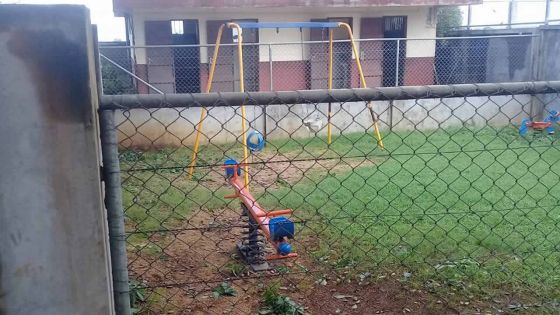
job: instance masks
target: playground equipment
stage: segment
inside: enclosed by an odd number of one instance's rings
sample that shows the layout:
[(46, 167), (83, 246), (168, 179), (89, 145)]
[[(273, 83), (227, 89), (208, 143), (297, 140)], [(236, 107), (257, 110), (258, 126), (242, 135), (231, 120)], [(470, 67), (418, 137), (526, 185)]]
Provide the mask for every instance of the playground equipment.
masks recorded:
[[(206, 88), (206, 93), (210, 93), (211, 89), (223, 32), (224, 28), (227, 27), (236, 30), (238, 35), (237, 42), (239, 70), (240, 92), (245, 92), (244, 85), (242, 37), (242, 28), (253, 29), (272, 28), (276, 29), (285, 28), (325, 28), (329, 29), (329, 48), (328, 71), (328, 90), (332, 89), (333, 77), (333, 28), (341, 28), (346, 30), (349, 36), (359, 75), (362, 89), (367, 87), (360, 60), (358, 51), (353, 36), (351, 28), (347, 23), (335, 22), (239, 22), (237, 23), (226, 23), (220, 26), (218, 32), (214, 51)], [(243, 104), (241, 110), (242, 121), (243, 159), (241, 163), (243, 166), (245, 187), (249, 186), (249, 171), (247, 162), (249, 151), (247, 140), (246, 110)], [(202, 107), (199, 122), (196, 127), (196, 134), (191, 161), (189, 165), (189, 177), (192, 177), (199, 149), (200, 137), (203, 127), (203, 123), (207, 113), (206, 109)], [(383, 149), (384, 147), (377, 122), (377, 118), (373, 110), (373, 106), (369, 100), (367, 106), (373, 121), (374, 132), (377, 139), (377, 144)], [(332, 114), (332, 105), (329, 101), (328, 107), (327, 122), (327, 143), (330, 145), (332, 141), (332, 126), (331, 122)]]
[[(294, 257), (298, 257), (296, 253), (292, 253), (292, 248), (288, 240), (293, 239), (295, 231), (294, 223), (282, 215), (287, 215), (293, 212), (291, 209), (266, 212), (256, 201), (242, 181), (239, 178), (241, 171), (239, 163), (233, 159), (225, 160), (224, 167), (226, 172), (226, 176), (229, 182), (235, 190), (235, 194), (225, 197), (230, 199), (237, 198), (241, 199), (241, 204), (243, 211), (243, 215), (248, 218), (248, 224), (247, 228), (244, 232), (247, 236), (238, 243), (237, 247), (246, 262), (256, 271), (260, 271), (269, 269), (267, 261)], [(265, 252), (263, 239), (259, 234), (259, 230), (270, 243), (271, 243), (276, 250), (276, 254), (265, 257)]]
[(265, 143), (264, 137), (260, 132), (256, 131), (252, 130), (254, 131), (249, 132), (246, 141), (250, 151), (252, 152), (256, 152), (261, 151), (264, 149)]
[(519, 134), (522, 136), (526, 136), (531, 129), (536, 132), (541, 133), (545, 132), (549, 135), (555, 134), (555, 129), (554, 125), (560, 120), (560, 113), (553, 110), (549, 114), (543, 121), (532, 121), (528, 118), (523, 119), (519, 128)]

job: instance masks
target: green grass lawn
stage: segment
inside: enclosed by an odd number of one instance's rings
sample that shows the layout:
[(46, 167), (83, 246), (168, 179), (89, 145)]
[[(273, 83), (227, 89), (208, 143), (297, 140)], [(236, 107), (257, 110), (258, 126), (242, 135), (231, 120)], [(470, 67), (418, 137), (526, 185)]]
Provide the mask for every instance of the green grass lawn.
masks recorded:
[[(560, 266), (560, 154), (556, 137), (521, 138), (513, 128), (496, 129), (489, 127), (481, 129), (456, 129), (385, 133), (385, 151), (377, 147), (371, 134), (356, 133), (337, 137), (328, 149), (324, 138), (270, 140), (261, 156), (287, 160), (327, 160), (349, 165), (345, 167), (320, 168), (306, 172), (304, 177), (294, 182), (280, 181), (267, 189), (251, 186), (261, 205), (271, 209), (293, 208), (300, 239), (318, 239), (319, 245), (311, 249), (295, 240), (297, 251), (310, 250), (310, 255), (337, 268), (352, 266), (356, 270), (373, 270), (380, 267), (407, 271), (411, 275), (406, 279), (431, 290), (491, 297), (509, 293), (549, 303), (556, 303), (560, 297), (560, 275), (556, 272)], [(223, 170), (218, 166), (227, 157), (242, 157), (239, 144), (205, 145), (201, 151), (199, 165), (192, 180), (187, 179), (185, 166), (189, 164), (190, 148), (172, 148), (151, 152), (121, 151), (124, 195), (128, 231), (150, 231), (176, 228), (195, 211), (211, 211), (225, 207), (237, 208), (237, 202), (222, 198), (231, 191), (224, 183), (214, 180)], [(130, 245), (146, 248), (146, 234), (134, 233), (129, 236)]]

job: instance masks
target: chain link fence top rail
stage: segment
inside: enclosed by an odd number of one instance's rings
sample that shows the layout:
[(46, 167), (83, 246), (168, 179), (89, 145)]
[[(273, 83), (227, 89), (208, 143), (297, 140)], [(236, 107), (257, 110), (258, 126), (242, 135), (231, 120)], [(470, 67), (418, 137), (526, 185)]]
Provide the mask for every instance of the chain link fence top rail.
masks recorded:
[[(379, 39), (357, 40), (360, 58), (368, 87), (409, 86), (439, 84), (450, 84), (530, 81), (534, 79), (533, 62), (535, 35), (511, 35), (507, 36), (462, 37), (431, 39)], [(205, 91), (214, 45), (181, 45), (183, 46), (104, 47), (100, 48), (104, 94), (157, 93), (196, 93)], [(244, 63), (245, 87), (247, 91), (273, 91), (319, 89), (327, 89), (328, 67), (328, 42), (295, 42), (297, 43), (244, 44)], [(358, 70), (348, 41), (335, 41), (333, 49), (333, 88), (360, 88)], [(212, 91), (239, 91), (238, 68), (235, 44), (223, 44), (219, 57)]]
[[(271, 92), (102, 96), (101, 111), (114, 111), (120, 161), (132, 306), (140, 314), (277, 314), (482, 313), (559, 313), (560, 221), (560, 151), (556, 110), (560, 108), (560, 82), (519, 83)], [(223, 166), (225, 159), (243, 160), (243, 137), (241, 109), (243, 103), (247, 112), (245, 119), (251, 131), (258, 131), (266, 137), (266, 147), (253, 152), (247, 160), (250, 192), (264, 210), (294, 209), (290, 217), (296, 228), (291, 244), (298, 257), (269, 261), (267, 270), (255, 272), (246, 262), (235, 245), (251, 236), (252, 221), (244, 215), (238, 199), (224, 198), (235, 192)], [(202, 130), (202, 143), (193, 177), (187, 176), (198, 120), (202, 107), (208, 111)], [(375, 138), (367, 102), (372, 103), (386, 148), (381, 150)], [(327, 145), (327, 104), (332, 103), (332, 144)], [(274, 254), (271, 243), (256, 235), (261, 253)]]

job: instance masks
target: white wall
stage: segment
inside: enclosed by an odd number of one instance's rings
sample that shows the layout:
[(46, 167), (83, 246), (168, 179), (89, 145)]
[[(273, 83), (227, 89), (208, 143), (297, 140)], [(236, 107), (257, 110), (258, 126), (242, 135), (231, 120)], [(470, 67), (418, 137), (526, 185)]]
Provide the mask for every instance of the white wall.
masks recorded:
[[(518, 125), (522, 119), (527, 117), (530, 111), (531, 95), (516, 95), (515, 98), (505, 96), (483, 97), (408, 100), (393, 101), (392, 119), (388, 101), (373, 102), (374, 110), (379, 117), (380, 125), (385, 135), (390, 124), (392, 120), (393, 131), (413, 130), (430, 130), (454, 127), (474, 127)], [(116, 115), (120, 133), (121, 144), (127, 147), (139, 147), (144, 148), (155, 147), (192, 145), (195, 137), (195, 129), (200, 113), (200, 108), (191, 108), (184, 111), (170, 109), (146, 110), (142, 109), (132, 110), (125, 116), (121, 113)], [(303, 121), (309, 118), (321, 120), (323, 126), (319, 134), (326, 135), (326, 122), (327, 104), (297, 104), (293, 105), (272, 105), (267, 107), (267, 127), (270, 138), (306, 137), (315, 135), (304, 127)], [(241, 142), (241, 116), (239, 107), (214, 107), (209, 109), (203, 128), (203, 143), (225, 143)], [(332, 103), (332, 112), (333, 136), (357, 132), (372, 132), (372, 120), (364, 102), (343, 103)], [(246, 106), (249, 127), (264, 133), (264, 121), (261, 106)]]
[[(435, 22), (430, 7), (389, 7), (385, 8), (373, 7), (370, 8), (318, 8), (311, 10), (307, 8), (298, 9), (298, 12), (293, 12), (286, 9), (266, 9), (261, 9), (227, 12), (212, 10), (193, 11), (151, 12), (138, 12), (133, 15), (135, 44), (141, 46), (145, 45), (145, 35), (144, 22), (150, 20), (197, 19), (199, 23), (200, 44), (215, 44), (207, 42), (206, 21), (211, 20), (229, 20), (255, 18), (262, 22), (270, 22), (281, 21), (285, 22), (302, 21), (308, 21), (313, 18), (342, 17), (353, 17), (353, 32), (356, 39), (360, 38), (360, 21), (362, 17), (376, 17), (400, 15), (408, 16), (407, 38), (435, 38)], [(310, 37), (310, 31), (305, 28), (301, 34), (299, 29), (280, 29), (277, 33), (277, 29), (260, 29), (259, 34), (259, 42), (263, 43), (308, 41)], [(301, 45), (286, 45), (281, 47), (276, 47), (273, 56), (274, 60), (282, 61), (306, 59), (308, 55), (308, 48)], [(408, 41), (407, 46), (407, 57), (433, 57), (435, 53), (435, 41)], [(136, 49), (136, 55), (138, 63), (146, 63), (146, 57), (144, 49)], [(268, 61), (268, 47), (261, 47), (260, 56), (261, 61)], [(201, 62), (208, 62), (207, 49), (201, 49)]]

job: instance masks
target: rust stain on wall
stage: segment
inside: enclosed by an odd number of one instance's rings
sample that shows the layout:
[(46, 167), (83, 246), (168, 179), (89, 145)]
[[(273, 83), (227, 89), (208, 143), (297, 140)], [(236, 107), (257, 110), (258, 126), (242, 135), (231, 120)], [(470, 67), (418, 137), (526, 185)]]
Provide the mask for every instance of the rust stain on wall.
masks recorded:
[(84, 121), (87, 113), (87, 106), (81, 106), (90, 99), (90, 88), (83, 82), (89, 82), (88, 63), (83, 61), (88, 59), (86, 49), (67, 39), (61, 31), (45, 30), (41, 31), (23, 30), (15, 30), (12, 34), (7, 44), (10, 52), (22, 60), (28, 68), (33, 79), (33, 84), (42, 102), (45, 106), (43, 114), (57, 121), (80, 122)]
[[(49, 166), (47, 176), (53, 195), (53, 206), (60, 211), (55, 215), (60, 221), (59, 227), (66, 230), (65, 234), (69, 242), (75, 237), (70, 218), (75, 214), (72, 206), (76, 201), (78, 190), (75, 186), (75, 178), (71, 177), (67, 168), (74, 164), (68, 158), (76, 155), (74, 151), (80, 146), (69, 147), (68, 143), (75, 143), (81, 129), (85, 128), (91, 118), (92, 112), (87, 40), (85, 9), (76, 10), (75, 6), (55, 6), (51, 11), (48, 27), (40, 28), (32, 28), (21, 18), (21, 14), (10, 15), (8, 9), (0, 14), (0, 20), (5, 17), (8, 21), (0, 24), (0, 28), (7, 39), (6, 46), (8, 52), (22, 61), (29, 75), (29, 81), (21, 83), (22, 88), (36, 94), (42, 117), (36, 124), (47, 126), (49, 132), (42, 134), (44, 149), (42, 158), (51, 161), (59, 161)], [(23, 12), (27, 19), (41, 19), (41, 8), (13, 6), (14, 11)], [(13, 17), (19, 15), (19, 21)]]

